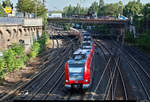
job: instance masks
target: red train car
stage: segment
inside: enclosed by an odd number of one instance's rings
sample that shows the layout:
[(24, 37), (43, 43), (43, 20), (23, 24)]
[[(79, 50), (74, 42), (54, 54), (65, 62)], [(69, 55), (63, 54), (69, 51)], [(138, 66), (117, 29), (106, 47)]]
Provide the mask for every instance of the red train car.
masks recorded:
[(75, 51), (75, 53), (74, 53), (72, 58), (68, 61), (66, 62), (65, 67), (65, 87), (70, 88), (77, 87), (77, 88), (79, 87), (85, 89), (89, 88), (91, 84), (93, 69), (91, 63), (92, 65), (92, 61), (93, 55), (91, 51), (82, 49), (78, 49), (80, 50)]

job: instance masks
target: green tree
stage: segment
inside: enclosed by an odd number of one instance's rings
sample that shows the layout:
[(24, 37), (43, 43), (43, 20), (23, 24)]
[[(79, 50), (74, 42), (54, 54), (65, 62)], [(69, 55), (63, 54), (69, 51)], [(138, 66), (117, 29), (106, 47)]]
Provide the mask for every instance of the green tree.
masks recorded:
[(32, 13), (35, 11), (35, 2), (32, 0), (18, 0), (17, 7), (16, 5), (17, 11), (22, 12), (24, 13), (24, 17), (25, 15), (25, 13)]
[(75, 5), (75, 7), (70, 5), (66, 7), (64, 7), (63, 12), (63, 16), (71, 17), (72, 15), (83, 14), (87, 14), (88, 10), (88, 8), (84, 8), (80, 7), (80, 5), (78, 3), (76, 7)]
[(137, 0), (138, 3), (142, 2), (140, 1), (142, 0)]
[(5, 62), (4, 58), (0, 57), (0, 79), (3, 78), (5, 71), (4, 73)]
[(123, 9), (124, 7), (122, 1), (119, 1), (119, 4), (118, 13), (122, 15), (123, 13)]
[(5, 12), (0, 2), (0, 17), (3, 17), (5, 14)]
[(69, 17), (72, 16), (74, 11), (74, 6), (73, 8), (70, 4), (69, 6), (64, 8), (63, 12), (63, 16), (64, 15)]
[[(148, 31), (150, 26), (149, 27), (150, 17), (150, 3), (149, 3), (145, 5), (142, 11), (142, 12), (144, 19), (144, 24), (146, 27), (147, 32)], [(145, 27), (144, 26), (144, 28), (145, 28)]]
[(2, 4), (5, 9), (6, 5), (8, 7), (12, 7), (13, 9), (13, 5), (10, 0), (3, 0)]
[(36, 13), (36, 8), (37, 10), (37, 16), (42, 16), (46, 11), (47, 13), (47, 10), (41, 1), (33, 0), (18, 0), (17, 6), (16, 7), (19, 12), (23, 12), (25, 16), (25, 13)]
[(104, 5), (104, 0), (99, 0), (99, 9), (103, 7)]
[(97, 1), (93, 2), (89, 9), (89, 12), (98, 12), (99, 6), (97, 2), (95, 2)]
[(41, 1), (38, 1), (37, 10), (37, 16), (43, 16), (43, 14), (48, 12), (48, 8), (47, 10)]
[(130, 1), (130, 3), (129, 1), (127, 5), (125, 5), (124, 11), (124, 15), (128, 17), (132, 16), (133, 17), (136, 15), (142, 14), (141, 13), (143, 7), (142, 3), (134, 1)]
[(75, 7), (73, 11), (75, 15), (76, 14), (80, 14), (80, 11), (81, 7), (79, 3), (78, 3), (76, 7)]
[(117, 16), (118, 15), (118, 11), (119, 5), (118, 3), (113, 3), (115, 4), (112, 3), (110, 4), (108, 4), (104, 6), (99, 10), (98, 15), (101, 16)]

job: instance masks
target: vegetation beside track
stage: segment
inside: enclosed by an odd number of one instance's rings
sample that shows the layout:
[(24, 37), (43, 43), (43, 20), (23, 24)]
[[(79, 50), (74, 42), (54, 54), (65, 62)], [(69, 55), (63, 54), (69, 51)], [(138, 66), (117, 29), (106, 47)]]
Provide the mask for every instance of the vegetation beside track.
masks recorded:
[(37, 56), (45, 49), (46, 45), (47, 44), (49, 43), (49, 39), (48, 35), (44, 33), (37, 41), (34, 41), (33, 46), (32, 44), (31, 50), (29, 54), (27, 54), (23, 51), (25, 50), (24, 45), (18, 44), (13, 44), (11, 48), (3, 52), (3, 56), (1, 57), (0, 58), (0, 79), (4, 78), (4, 77), (7, 73), (12, 72), (15, 70), (19, 70), (20, 69), (31, 59), (35, 58)]
[(29, 54), (29, 58), (34, 58), (45, 49), (46, 46), (49, 42), (49, 38), (47, 34), (44, 34), (41, 36), (42, 37), (37, 40), (39, 41), (34, 42), (32, 48), (31, 47), (31, 52)]
[(126, 36), (125, 40), (128, 44), (133, 45), (139, 48), (143, 51), (149, 55), (150, 55), (150, 35), (146, 32), (143, 34), (137, 36), (137, 38), (134, 38), (133, 34), (129, 32), (126, 32)]

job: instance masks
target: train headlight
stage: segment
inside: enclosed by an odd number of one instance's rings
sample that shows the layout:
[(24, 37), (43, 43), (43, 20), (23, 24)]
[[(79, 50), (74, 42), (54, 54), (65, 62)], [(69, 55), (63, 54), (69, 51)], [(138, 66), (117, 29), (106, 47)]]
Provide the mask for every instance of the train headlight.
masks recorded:
[(67, 84), (69, 81), (70, 80), (66, 80)]
[(88, 80), (85, 80), (85, 82), (88, 82)]

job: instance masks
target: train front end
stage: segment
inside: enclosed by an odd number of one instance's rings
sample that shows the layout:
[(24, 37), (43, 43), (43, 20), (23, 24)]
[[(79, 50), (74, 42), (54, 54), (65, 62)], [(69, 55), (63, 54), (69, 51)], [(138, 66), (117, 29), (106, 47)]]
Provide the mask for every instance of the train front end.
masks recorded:
[(65, 87), (70, 88), (81, 88), (86, 89), (90, 87), (91, 78), (90, 75), (90, 54), (88, 53), (89, 54), (85, 53), (87, 54), (75, 54), (76, 58), (74, 58), (68, 61), (65, 65)]

